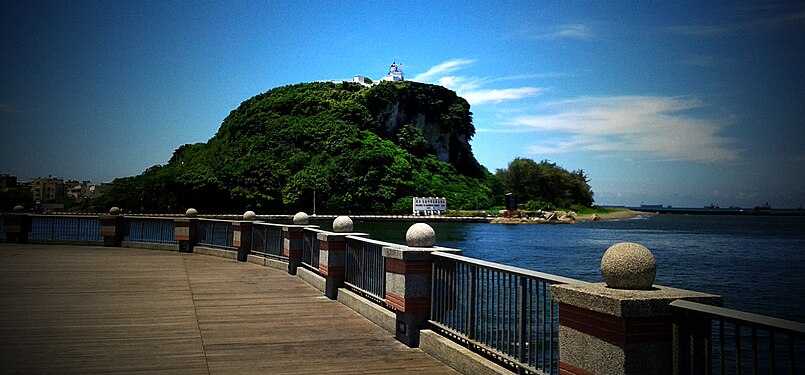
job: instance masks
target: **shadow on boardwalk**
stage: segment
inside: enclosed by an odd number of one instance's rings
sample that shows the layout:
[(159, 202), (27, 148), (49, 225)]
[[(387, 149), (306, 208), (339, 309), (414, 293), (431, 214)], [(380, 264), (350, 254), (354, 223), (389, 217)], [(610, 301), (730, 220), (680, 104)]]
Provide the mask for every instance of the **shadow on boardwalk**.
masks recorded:
[(280, 373), (402, 373), (439, 374), (456, 372), (418, 349), (411, 349), (398, 342), (387, 332), (336, 301), (331, 301), (300, 279), (274, 269), (207, 256), (162, 251), (119, 248), (0, 244), (0, 373), (39, 373), (148, 372), (189, 374)]

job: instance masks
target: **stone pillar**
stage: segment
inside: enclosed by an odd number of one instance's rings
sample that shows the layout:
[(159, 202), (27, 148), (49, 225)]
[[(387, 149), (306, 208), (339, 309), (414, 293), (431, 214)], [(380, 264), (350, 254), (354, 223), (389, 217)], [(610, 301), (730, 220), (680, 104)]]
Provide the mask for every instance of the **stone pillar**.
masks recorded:
[(430, 316), (431, 298), (432, 272), (433, 262), (431, 253), (435, 251), (460, 253), (460, 250), (437, 247), (433, 246), (435, 242), (435, 233), (431, 227), (422, 223), (416, 223), (407, 231), (406, 238), (408, 246), (400, 247), (384, 247), (382, 251), (385, 259), (386, 275), (386, 284), (385, 297), (387, 306), (395, 311), (396, 319), (396, 330), (395, 337), (409, 347), (417, 347), (419, 343), (419, 331), (427, 326), (427, 322)]
[(241, 262), (246, 262), (252, 247), (252, 241), (253, 221), (235, 221), (233, 224), (233, 245), (237, 250), (237, 260)]
[(323, 232), (317, 233), (317, 239), (319, 242), (319, 272), (326, 279), (325, 288), (325, 295), (329, 298), (334, 300), (337, 299), (338, 289), (343, 286), (345, 273), (346, 245), (346, 236), (368, 236), (367, 234), (359, 233), (352, 233), (353, 227), (353, 222), (348, 216), (338, 216), (333, 223), (333, 232)]
[(292, 275), (296, 275), (297, 269), (302, 262), (304, 239), (304, 228), (309, 227), (309, 216), (303, 212), (297, 212), (293, 218), (293, 225), (283, 226), (283, 255), (288, 258), (288, 273)]
[(174, 236), (175, 240), (179, 242), (179, 252), (192, 253), (194, 247), (198, 242), (198, 227), (197, 210), (191, 208), (186, 211), (186, 218), (179, 218), (175, 219), (175, 229)]
[(558, 303), (559, 317), (559, 362), (560, 374), (575, 375), (602, 374), (672, 374), (673, 351), (672, 320), (669, 304), (674, 300), (681, 299), (721, 306), (722, 300), (720, 296), (698, 292), (653, 285), (656, 267), (653, 255), (643, 246), (631, 243), (620, 243), (609, 248), (602, 259), (601, 269), (606, 283), (551, 285), (551, 299)]
[(3, 229), (7, 243), (19, 243), (23, 244), (28, 242), (28, 238), (31, 228), (31, 218), (24, 212), (24, 208), (21, 206), (14, 206), (14, 213), (9, 213), (3, 214)]
[(99, 217), (100, 235), (103, 239), (103, 247), (120, 247), (125, 236), (125, 218), (120, 213), (120, 209), (117, 207), (111, 207), (109, 215), (102, 215)]

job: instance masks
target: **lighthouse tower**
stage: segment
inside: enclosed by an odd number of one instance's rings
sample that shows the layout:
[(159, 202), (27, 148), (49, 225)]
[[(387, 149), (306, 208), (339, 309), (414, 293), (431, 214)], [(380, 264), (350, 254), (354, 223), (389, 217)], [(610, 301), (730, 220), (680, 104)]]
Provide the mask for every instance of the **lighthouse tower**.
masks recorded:
[(390, 66), (388, 75), (382, 78), (381, 80), (384, 81), (403, 81), (404, 79), (404, 75), (395, 61)]

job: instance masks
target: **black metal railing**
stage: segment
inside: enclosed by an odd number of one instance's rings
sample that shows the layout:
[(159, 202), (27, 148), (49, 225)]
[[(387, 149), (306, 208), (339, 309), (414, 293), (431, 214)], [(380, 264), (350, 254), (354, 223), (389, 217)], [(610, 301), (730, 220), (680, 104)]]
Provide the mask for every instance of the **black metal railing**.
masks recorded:
[(30, 215), (31, 223), (29, 238), (37, 240), (66, 240), (89, 241), (104, 241), (100, 234), (99, 218), (96, 216), (60, 216)]
[(674, 317), (673, 329), (674, 339), (674, 374), (799, 374), (805, 369), (805, 324), (776, 318), (682, 300), (677, 300), (670, 304)]
[(382, 253), (382, 249), (387, 246), (394, 247), (398, 247), (402, 245), (373, 240), (364, 237), (346, 236), (345, 283), (351, 290), (356, 291), (368, 298), (380, 303), (385, 302), (385, 260)]
[(447, 253), (434, 252), (434, 259), (431, 300), (431, 323), (433, 327), (448, 336), (463, 342), (474, 349), (525, 372), (558, 374), (558, 307), (550, 298), (550, 284), (583, 283), (576, 280)]
[(205, 246), (234, 249), (233, 242), (233, 221), (210, 219), (201, 219), (198, 223), (198, 243)]
[(251, 252), (259, 255), (286, 260), (287, 258), (284, 254), (283, 244), (284, 242), (282, 232), (283, 225), (258, 222), (255, 222), (252, 229), (252, 243)]
[(320, 245), (317, 239), (317, 234), (325, 231), (312, 228), (305, 228), (303, 236), (303, 244), (302, 265), (307, 268), (317, 273), (319, 272), (319, 267)]
[(124, 222), (124, 241), (133, 242), (168, 244), (176, 244), (179, 242), (174, 239), (175, 227), (175, 222), (173, 218), (125, 217)]

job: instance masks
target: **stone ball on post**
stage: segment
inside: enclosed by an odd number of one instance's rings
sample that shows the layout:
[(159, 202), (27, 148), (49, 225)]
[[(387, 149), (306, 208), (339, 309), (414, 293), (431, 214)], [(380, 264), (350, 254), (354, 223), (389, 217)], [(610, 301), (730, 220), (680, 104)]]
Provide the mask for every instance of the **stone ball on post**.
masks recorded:
[(309, 215), (304, 212), (297, 212), (293, 217), (293, 224), (298, 225), (305, 225), (309, 224)]
[(121, 209), (120, 208), (115, 206), (110, 208), (109, 213), (111, 215), (119, 215), (121, 211)]
[(20, 205), (17, 205), (13, 207), (13, 212), (16, 213), (23, 213), (25, 210), (24, 206)]
[(604, 254), (601, 260), (601, 272), (606, 285), (611, 288), (620, 289), (647, 290), (652, 288), (656, 275), (656, 263), (652, 253), (645, 246), (635, 243), (623, 242), (610, 246)]
[(243, 214), (242, 219), (245, 221), (252, 221), (256, 220), (257, 216), (255, 212), (250, 210), (248, 211), (247, 211)]
[(354, 227), (353, 222), (348, 216), (338, 216), (333, 222), (333, 232), (340, 233), (347, 233), (352, 232)]
[(188, 208), (186, 211), (185, 215), (188, 217), (196, 217), (198, 214), (197, 210), (193, 208)]
[(425, 223), (415, 223), (406, 231), (406, 242), (409, 247), (431, 247), (435, 245), (435, 231), (431, 226)]

